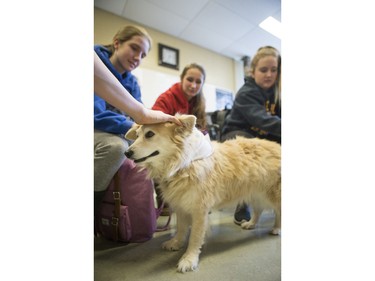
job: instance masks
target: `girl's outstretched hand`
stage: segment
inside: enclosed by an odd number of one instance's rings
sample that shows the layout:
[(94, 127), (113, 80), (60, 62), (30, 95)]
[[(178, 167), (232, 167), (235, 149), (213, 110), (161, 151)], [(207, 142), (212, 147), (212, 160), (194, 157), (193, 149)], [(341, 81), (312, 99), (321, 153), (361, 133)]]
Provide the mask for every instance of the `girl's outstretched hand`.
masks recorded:
[(144, 108), (144, 110), (143, 114), (137, 114), (134, 119), (134, 121), (138, 124), (142, 125), (143, 124), (150, 124), (168, 122), (172, 122), (180, 126), (182, 126), (182, 124), (178, 118), (174, 116), (165, 113), (161, 111)]

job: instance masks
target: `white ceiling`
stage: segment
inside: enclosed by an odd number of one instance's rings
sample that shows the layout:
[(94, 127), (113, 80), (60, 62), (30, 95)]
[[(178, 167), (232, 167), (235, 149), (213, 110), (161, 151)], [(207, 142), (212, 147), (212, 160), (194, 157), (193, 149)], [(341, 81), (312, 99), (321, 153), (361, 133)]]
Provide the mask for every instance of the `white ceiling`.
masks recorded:
[(269, 16), (272, 16), (281, 22), (281, 0), (94, 0), (94, 6), (140, 24), (189, 42), (234, 59), (238, 60), (245, 56), (252, 56), (260, 46), (267, 45), (272, 45), (281, 51), (281, 40), (259, 27), (258, 24)]

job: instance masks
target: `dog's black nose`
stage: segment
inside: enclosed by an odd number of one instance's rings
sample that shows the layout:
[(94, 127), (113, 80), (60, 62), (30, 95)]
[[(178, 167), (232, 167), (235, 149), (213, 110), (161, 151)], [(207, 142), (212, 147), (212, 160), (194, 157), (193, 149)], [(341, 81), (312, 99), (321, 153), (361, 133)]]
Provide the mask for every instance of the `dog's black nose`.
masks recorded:
[(126, 150), (128, 151), (124, 151), (126, 152), (124, 153), (127, 158), (131, 158), (131, 156), (135, 153), (131, 150)]

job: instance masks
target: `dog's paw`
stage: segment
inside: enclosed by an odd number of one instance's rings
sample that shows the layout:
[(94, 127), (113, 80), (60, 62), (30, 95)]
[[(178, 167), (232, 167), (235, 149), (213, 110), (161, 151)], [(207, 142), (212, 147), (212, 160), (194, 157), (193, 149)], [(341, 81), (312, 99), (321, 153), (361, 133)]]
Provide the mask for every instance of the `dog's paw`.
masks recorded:
[(179, 240), (173, 239), (167, 241), (162, 244), (162, 249), (163, 249), (171, 251), (175, 251), (179, 250), (182, 246), (178, 241)]
[(195, 255), (187, 255), (185, 254), (179, 261), (177, 267), (177, 271), (182, 273), (190, 271), (195, 271), (198, 267), (199, 257)]
[(245, 222), (241, 223), (241, 228), (244, 229), (254, 229), (255, 227), (255, 223), (251, 221), (247, 221), (249, 222)]
[(270, 234), (275, 235), (281, 235), (281, 229), (279, 228), (273, 228), (270, 233)]

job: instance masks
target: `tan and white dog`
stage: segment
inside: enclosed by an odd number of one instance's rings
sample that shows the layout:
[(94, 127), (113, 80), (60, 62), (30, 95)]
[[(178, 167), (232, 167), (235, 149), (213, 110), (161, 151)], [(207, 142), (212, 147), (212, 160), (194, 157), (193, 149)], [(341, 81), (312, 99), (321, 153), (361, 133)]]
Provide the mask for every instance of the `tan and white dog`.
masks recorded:
[(126, 133), (126, 138), (134, 141), (125, 154), (139, 166), (147, 169), (149, 177), (154, 179), (158, 182), (164, 199), (176, 213), (177, 219), (177, 228), (176, 235), (171, 239), (163, 243), (162, 247), (167, 250), (177, 250), (184, 246), (190, 226), (190, 235), (187, 250), (178, 262), (178, 272), (194, 271), (198, 266), (200, 250), (203, 244), (207, 227), (209, 210), (216, 208), (221, 208), (230, 204), (235, 205), (242, 202), (248, 203), (252, 209), (250, 221), (241, 224), (242, 229), (250, 229), (254, 228), (264, 208), (272, 208), (275, 213), (275, 223), (271, 233), (277, 235), (281, 230), (281, 149), (279, 144), (270, 141), (258, 139), (248, 139), (241, 137), (221, 143), (207, 141), (203, 134), (195, 128), (196, 117), (192, 115), (182, 115), (178, 117), (184, 126), (179, 126), (173, 123), (167, 123), (147, 125), (135, 125)]

